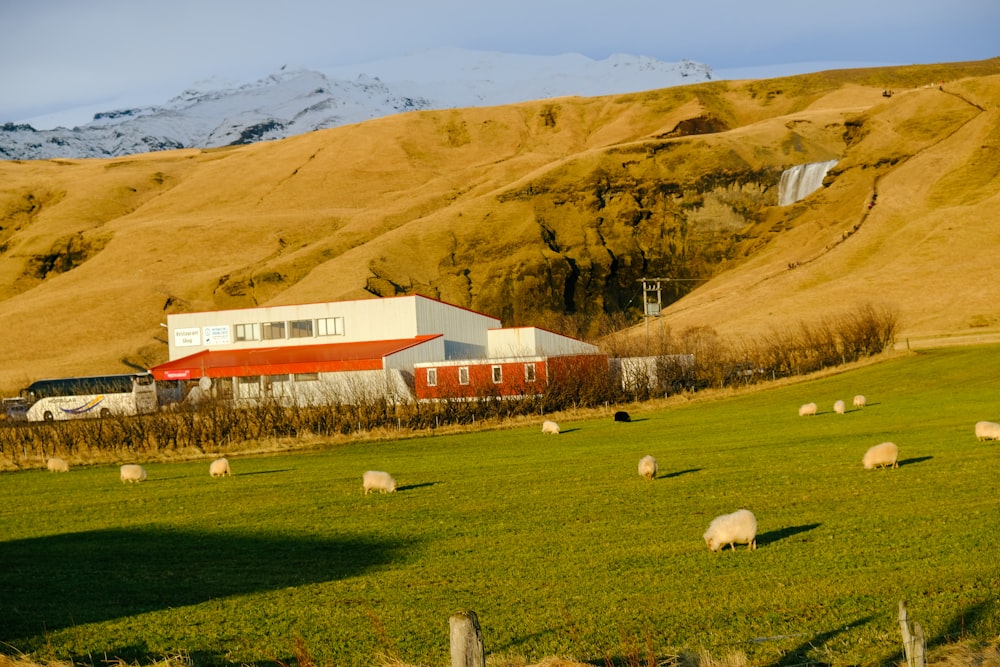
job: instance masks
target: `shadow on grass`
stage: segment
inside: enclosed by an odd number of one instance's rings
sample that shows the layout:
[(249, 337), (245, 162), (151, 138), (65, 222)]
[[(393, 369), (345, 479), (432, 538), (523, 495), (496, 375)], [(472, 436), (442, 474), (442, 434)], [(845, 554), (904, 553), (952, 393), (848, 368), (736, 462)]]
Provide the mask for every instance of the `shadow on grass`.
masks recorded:
[[(995, 635), (996, 619), (1000, 606), (995, 599), (985, 599), (979, 602), (966, 607), (957, 613), (937, 636), (926, 638), (927, 647), (944, 645), (964, 639), (970, 635), (975, 636), (991, 636)], [(909, 613), (911, 621), (920, 622), (919, 611), (915, 614), (911, 609)]]
[(813, 530), (821, 525), (820, 523), (812, 523), (798, 526), (792, 526), (764, 533), (757, 536), (757, 543), (758, 547), (770, 544), (806, 532)]
[(687, 474), (695, 473), (701, 471), (703, 468), (695, 468), (693, 469), (687, 469), (668, 473), (658, 476), (658, 479), (666, 479), (675, 478)]
[(315, 538), (306, 536), (237, 534), (220, 531), (189, 531), (148, 526), (129, 529), (108, 529), (56, 535), (0, 543), (0, 638), (0, 642), (18, 645), (18, 641), (69, 626), (100, 622), (169, 608), (198, 604), (217, 598), (348, 578), (390, 561), (407, 546), (403, 541), (365, 537)]
[(286, 469), (262, 470), (258, 471), (244, 472), (234, 472), (232, 476), (239, 476), (243, 477), (255, 475), (262, 475), (292, 472), (296, 470), (293, 468), (288, 468)]
[(921, 457), (912, 457), (907, 459), (899, 460), (896, 464), (901, 467), (913, 464), (921, 463), (934, 458), (933, 456), (923, 456)]
[(397, 487), (397, 491), (407, 491), (422, 488), (436, 486), (440, 482), (425, 482), (416, 484), (402, 485)]
[(809, 652), (818, 648), (836, 636), (848, 630), (865, 625), (875, 619), (875, 615), (870, 615), (856, 620), (849, 624), (829, 631), (817, 633), (788, 652), (784, 654), (778, 662), (774, 663), (772, 667), (790, 667), (804, 665), (823, 664), (812, 661), (809, 657)]

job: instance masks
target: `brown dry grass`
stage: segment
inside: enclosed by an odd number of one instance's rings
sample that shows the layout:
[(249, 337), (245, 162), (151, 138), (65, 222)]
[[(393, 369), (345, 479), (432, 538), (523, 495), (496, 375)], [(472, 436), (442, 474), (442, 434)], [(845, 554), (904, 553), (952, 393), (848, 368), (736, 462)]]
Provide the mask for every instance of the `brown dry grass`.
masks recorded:
[[(999, 288), (990, 251), (997, 246), (1000, 148), (1000, 59), (976, 63), (832, 72), (764, 81), (711, 83), (603, 98), (565, 98), (493, 108), (411, 113), (253, 146), (159, 153), (104, 160), (0, 161), (0, 388), (8, 394), (38, 377), (113, 372), (166, 360), (162, 323), (169, 312), (370, 297), (402, 290), (419, 292), (503, 317), (546, 325), (541, 304), (518, 297), (552, 291), (562, 259), (540, 239), (540, 224), (551, 225), (559, 244), (594, 281), (609, 271), (606, 245), (623, 260), (638, 256), (636, 238), (655, 238), (658, 229), (594, 226), (592, 190), (599, 174), (616, 174), (625, 195), (609, 198), (603, 213), (627, 220), (638, 211), (628, 188), (654, 187), (666, 175), (691, 183), (713, 174), (766, 170), (841, 156), (831, 187), (798, 205), (767, 210), (761, 222), (740, 231), (751, 254), (727, 259), (732, 268), (666, 311), (661, 321), (674, 328), (707, 324), (724, 332), (765, 330), (862, 301), (884, 302), (900, 309), (905, 335), (1000, 330)], [(761, 184), (747, 183), (744, 194), (723, 188), (694, 195), (690, 219), (709, 227), (733, 227), (732, 200), (767, 197)], [(69, 247), (76, 267), (39, 278), (38, 258)], [(669, 139), (675, 129), (709, 117), (729, 130)], [(864, 137), (845, 147), (845, 123), (863, 119)], [(879, 205), (868, 214), (863, 205), (877, 182)], [(944, 92), (923, 85), (944, 79)], [(880, 95), (887, 86), (898, 93), (888, 100)]]

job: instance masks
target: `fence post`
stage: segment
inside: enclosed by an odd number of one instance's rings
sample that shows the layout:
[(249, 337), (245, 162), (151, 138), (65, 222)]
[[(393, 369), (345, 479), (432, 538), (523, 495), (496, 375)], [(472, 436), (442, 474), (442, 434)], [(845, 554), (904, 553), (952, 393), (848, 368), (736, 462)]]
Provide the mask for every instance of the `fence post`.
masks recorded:
[(455, 612), (449, 619), (450, 637), (451, 667), (485, 667), (485, 654), (480, 625), (476, 613), (470, 610)]
[(904, 648), (904, 652), (908, 667), (925, 667), (925, 642), (923, 632), (919, 623), (914, 623), (912, 634), (908, 617), (908, 613), (904, 601), (899, 601), (899, 622)]

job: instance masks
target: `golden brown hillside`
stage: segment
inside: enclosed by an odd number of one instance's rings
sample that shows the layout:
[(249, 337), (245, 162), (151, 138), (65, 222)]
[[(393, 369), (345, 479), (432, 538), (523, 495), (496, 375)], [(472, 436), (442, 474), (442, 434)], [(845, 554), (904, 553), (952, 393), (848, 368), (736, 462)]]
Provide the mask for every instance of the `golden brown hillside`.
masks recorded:
[[(169, 152), (105, 160), (0, 162), (0, 387), (8, 392), (38, 377), (118, 371), (165, 361), (167, 349), (160, 324), (169, 312), (315, 301), (418, 292), (501, 317), (505, 324), (532, 323), (591, 338), (613, 323), (634, 323), (641, 317), (640, 277), (715, 277), (669, 308), (656, 324), (677, 327), (708, 324), (722, 332), (758, 331), (870, 301), (899, 308), (904, 335), (1000, 328), (1000, 293), (991, 255), (1000, 238), (996, 215), (1000, 185), (1000, 58), (984, 62), (829, 72), (763, 81), (709, 83), (605, 98), (565, 98), (502, 107), (411, 113), (269, 143), (225, 149)], [(777, 182), (786, 167), (839, 158), (823, 190), (794, 205), (777, 207)], [(877, 187), (878, 205), (866, 207)]]

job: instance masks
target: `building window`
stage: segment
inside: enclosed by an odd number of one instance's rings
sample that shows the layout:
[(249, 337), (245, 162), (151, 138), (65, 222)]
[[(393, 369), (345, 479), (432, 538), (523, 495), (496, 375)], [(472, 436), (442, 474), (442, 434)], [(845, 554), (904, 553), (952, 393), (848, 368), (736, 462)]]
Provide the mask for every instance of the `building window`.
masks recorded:
[(305, 338), (313, 336), (313, 320), (297, 320), (289, 322), (289, 338)]
[(534, 363), (527, 363), (524, 368), (525, 370), (525, 382), (536, 382), (536, 368)]
[(494, 383), (502, 383), (502, 366), (494, 365), (492, 368), (492, 378)]
[(324, 318), (316, 320), (318, 336), (332, 336), (336, 335), (340, 336), (344, 335), (344, 317), (332, 317), (330, 318)]
[(247, 323), (243, 324), (237, 324), (234, 326), (235, 330), (235, 337), (236, 341), (253, 341), (260, 340), (260, 327), (259, 323)]
[(263, 388), (265, 395), (279, 395), (285, 393), (289, 378), (289, 374), (276, 374), (263, 376)]
[(427, 386), (437, 386), (437, 368), (427, 368)]
[(237, 378), (237, 385), (238, 389), (237, 398), (260, 398), (260, 376), (243, 376)]
[(300, 373), (294, 374), (294, 380), (297, 382), (302, 382), (319, 381), (319, 372), (313, 372), (311, 373)]
[(262, 333), (262, 338), (265, 340), (270, 340), (285, 339), (285, 322), (266, 322), (261, 325)]
[(469, 385), (469, 369), (466, 365), (458, 368), (458, 372), (459, 382), (462, 385)]

